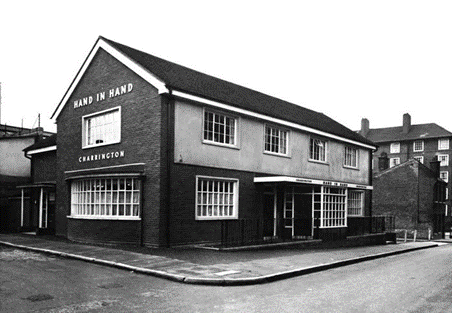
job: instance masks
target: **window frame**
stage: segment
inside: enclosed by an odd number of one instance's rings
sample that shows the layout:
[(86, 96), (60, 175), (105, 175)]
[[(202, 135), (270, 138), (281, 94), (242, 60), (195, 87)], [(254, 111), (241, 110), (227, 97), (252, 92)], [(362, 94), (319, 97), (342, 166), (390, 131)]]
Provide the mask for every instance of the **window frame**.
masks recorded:
[[(395, 158), (390, 158), (389, 161), (389, 167), (391, 168), (396, 166), (400, 164), (400, 158), (398, 157), (393, 157)], [(393, 165), (391, 164), (393, 163), (392, 160), (398, 160), (398, 163)]]
[[(206, 144), (238, 149), (239, 147), (239, 135), (238, 137), (239, 129), (239, 117), (235, 115), (228, 113), (222, 111), (214, 110), (204, 107), (203, 111), (202, 122), (202, 126), (201, 137), (202, 143)], [(233, 144), (227, 143), (218, 142), (214, 140), (205, 139), (205, 134), (206, 130), (205, 126), (206, 124), (206, 113), (210, 113), (214, 115), (213, 120), (215, 120), (215, 115), (222, 116), (229, 118), (234, 120), (234, 134), (233, 138), (234, 142)], [(214, 138), (213, 134), (211, 138)], [(226, 137), (226, 134), (223, 135)]]
[[(422, 164), (424, 164), (424, 156), (413, 156), (414, 159), (418, 161)], [(419, 159), (421, 160), (418, 160)]]
[[(121, 141), (121, 131), (122, 121), (121, 106), (116, 106), (118, 107), (111, 108), (86, 115), (82, 116), (82, 149), (88, 149), (97, 147), (110, 145), (120, 143)], [(117, 139), (113, 141), (109, 142), (105, 142), (96, 144), (96, 143), (90, 145), (87, 143), (88, 137), (87, 131), (88, 131), (87, 125), (87, 120), (93, 118), (97, 116), (105, 115), (114, 111), (118, 111), (119, 119), (116, 126), (116, 131), (118, 132)]]
[[(347, 215), (348, 211), (347, 206), (348, 201), (347, 200), (347, 190), (342, 188), (330, 187), (322, 186), (321, 193), (322, 204), (321, 205), (320, 224), (319, 228), (338, 228), (347, 227)], [(337, 193), (331, 191), (333, 190), (339, 191)]]
[[(328, 162), (328, 142), (327, 140), (314, 137), (310, 137), (309, 152), (309, 161), (318, 163), (327, 164)], [(320, 141), (324, 143), (324, 150), (323, 148), (324, 154), (324, 160), (320, 160), (312, 158), (312, 142), (316, 140)]]
[[(69, 218), (80, 219), (124, 220), (141, 220), (142, 181), (138, 176), (134, 175), (132, 176), (123, 175), (119, 176), (110, 176), (88, 177), (72, 180), (70, 187), (70, 214)], [(92, 181), (96, 182), (103, 179), (107, 185), (107, 180), (110, 180), (111, 186), (110, 190), (104, 188), (105, 197), (105, 201), (102, 203), (102, 193), (97, 193), (96, 189), (83, 190), (79, 189), (74, 185), (79, 182), (83, 185), (93, 187)], [(91, 210), (90, 205), (94, 205), (93, 210), (103, 210), (102, 206), (105, 205), (104, 210), (113, 212), (113, 206), (116, 205), (116, 214), (81, 214), (80, 210), (84, 211)], [(126, 185), (129, 178), (132, 182), (132, 189), (127, 189)], [(89, 197), (89, 201), (84, 202), (74, 201), (76, 196), (80, 200), (85, 200)], [(113, 180), (115, 180), (119, 189), (113, 190)], [(126, 215), (126, 205), (130, 205), (130, 214)], [(119, 194), (120, 192), (124, 192), (123, 198), (124, 202), (120, 202), (121, 198)], [(119, 214), (121, 205), (123, 205), (124, 215)], [(111, 202), (109, 204), (107, 192), (111, 190), (110, 198)], [(120, 189), (121, 184), (120, 180), (124, 180), (124, 189)], [(127, 202), (127, 192), (129, 192), (131, 202)], [(114, 199), (113, 192), (117, 192), (116, 201), (114, 204)], [(138, 193), (137, 200), (135, 203), (134, 193)], [(135, 210), (134, 206), (137, 206), (137, 214), (132, 214)], [(80, 206), (81, 204), (82, 208), (76, 208), (76, 206)], [(133, 188), (138, 185), (138, 189)], [(100, 200), (101, 201), (96, 203), (96, 200)], [(110, 209), (108, 209), (108, 205), (110, 205)], [(138, 184), (134, 185), (136, 181)], [(94, 203), (92, 201), (94, 197)]]
[[(424, 140), (415, 140), (413, 143), (413, 152), (420, 152), (424, 151)], [(416, 149), (416, 143), (421, 143), (422, 148), (417, 150)]]
[[(348, 189), (347, 192), (347, 215), (351, 217), (360, 217), (364, 216), (364, 202), (365, 196), (364, 191), (360, 190)], [(355, 213), (353, 214), (350, 213), (350, 207), (349, 205), (350, 201), (355, 201), (358, 199), (351, 199), (350, 193), (351, 194), (352, 193), (359, 194), (360, 196), (360, 200), (359, 198), (360, 204), (360, 213), (358, 214)], [(357, 208), (352, 208), (355, 209)]]
[[(438, 150), (449, 150), (450, 145), (450, 141), (449, 138), (440, 138), (442, 139), (438, 139)], [(447, 147), (445, 148), (442, 147), (441, 142), (443, 141), (447, 141)]]
[[(279, 156), (284, 156), (289, 157), (289, 152), (290, 136), (290, 132), (287, 128), (282, 128), (278, 126), (266, 123), (264, 123), (264, 153)], [(278, 132), (278, 137), (279, 139), (282, 132), (286, 133), (285, 143), (286, 151), (285, 153), (275, 152), (267, 150), (266, 151), (267, 139), (267, 128), (277, 130)], [(278, 149), (280, 148), (280, 144), (278, 144)], [(281, 139), (278, 140), (281, 141)]]
[[(400, 153), (400, 142), (394, 142), (390, 144), (390, 153)], [(395, 148), (397, 145), (397, 149)]]
[[(195, 220), (199, 221), (208, 220), (233, 220), (238, 219), (239, 201), (239, 179), (234, 178), (218, 177), (200, 175), (196, 175), (195, 190)], [(200, 204), (198, 198), (198, 194), (199, 190), (198, 189), (200, 180), (215, 181), (226, 182), (230, 182), (234, 183), (233, 202), (233, 214), (228, 216), (206, 216), (198, 215), (198, 206), (204, 204)]]
[[(438, 153), (437, 158), (440, 162), (440, 166), (449, 166), (449, 155), (447, 154), (439, 154)], [(443, 162), (444, 161), (440, 160), (440, 157), (446, 157), (446, 159), (445, 163), (448, 163), (446, 164), (442, 164)]]
[[(440, 179), (441, 179), (447, 183), (448, 183), (449, 171), (440, 171)], [(442, 175), (442, 174), (446, 174), (445, 176), (447, 177), (443, 178)], [(447, 187), (446, 188), (447, 190)]]
[[(344, 162), (343, 166), (347, 168), (358, 169), (359, 165), (359, 149), (355, 147), (345, 145), (344, 148)], [(355, 158), (355, 165), (350, 165), (346, 164), (347, 160), (347, 149), (349, 149), (354, 150)]]

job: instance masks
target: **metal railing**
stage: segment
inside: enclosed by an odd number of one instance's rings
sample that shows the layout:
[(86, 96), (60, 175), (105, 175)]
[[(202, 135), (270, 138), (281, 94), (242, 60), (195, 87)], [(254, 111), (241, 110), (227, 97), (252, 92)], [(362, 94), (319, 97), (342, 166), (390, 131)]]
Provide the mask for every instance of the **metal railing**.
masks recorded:
[[(277, 219), (248, 219), (226, 220), (221, 221), (221, 246), (225, 247), (232, 246), (240, 246), (273, 242), (279, 242), (297, 239), (312, 239), (312, 219), (288, 218), (279, 218)], [(394, 216), (386, 216), (358, 217), (348, 217), (347, 236), (356, 236), (368, 234), (389, 232), (394, 231)], [(278, 236), (274, 237), (275, 228)]]
[(348, 225), (347, 230), (347, 236), (354, 236), (368, 234), (389, 232), (394, 231), (395, 227), (395, 221), (394, 216), (388, 215), (382, 216), (376, 216), (354, 217), (348, 217), (347, 222)]

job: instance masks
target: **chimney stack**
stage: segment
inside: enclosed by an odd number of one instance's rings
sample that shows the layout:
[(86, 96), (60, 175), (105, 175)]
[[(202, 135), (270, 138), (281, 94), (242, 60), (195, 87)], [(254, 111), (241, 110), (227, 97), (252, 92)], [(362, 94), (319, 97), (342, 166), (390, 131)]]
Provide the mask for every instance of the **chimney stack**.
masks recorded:
[(403, 116), (403, 133), (406, 134), (410, 131), (411, 123), (411, 118), (410, 114), (406, 113)]
[(389, 159), (386, 153), (384, 152), (383, 151), (378, 159), (378, 169), (379, 171), (383, 171), (389, 168)]
[(369, 120), (366, 118), (362, 118), (361, 123), (361, 129), (359, 133), (364, 137), (367, 137), (367, 135), (369, 131)]
[(430, 168), (431, 170), (435, 175), (438, 179), (440, 176), (440, 162), (437, 158), (436, 155), (430, 163)]

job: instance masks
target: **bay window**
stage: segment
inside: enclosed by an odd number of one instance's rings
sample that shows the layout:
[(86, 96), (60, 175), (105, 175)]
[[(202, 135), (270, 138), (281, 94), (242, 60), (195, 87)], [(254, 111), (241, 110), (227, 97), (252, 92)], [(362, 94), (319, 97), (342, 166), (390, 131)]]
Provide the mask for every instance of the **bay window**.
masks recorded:
[(132, 218), (139, 218), (140, 214), (140, 197), (141, 183), (138, 178), (91, 178), (87, 179), (76, 180), (71, 183), (71, 216), (84, 218), (121, 218), (125, 219)]

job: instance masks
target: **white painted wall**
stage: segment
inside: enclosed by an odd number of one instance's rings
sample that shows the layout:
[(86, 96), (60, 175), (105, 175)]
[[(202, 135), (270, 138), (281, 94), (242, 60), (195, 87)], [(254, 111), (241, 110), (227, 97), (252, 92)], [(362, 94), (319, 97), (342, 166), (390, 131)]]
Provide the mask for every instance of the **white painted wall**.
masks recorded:
[(369, 150), (359, 148), (359, 170), (344, 168), (343, 164), (344, 152), (344, 144), (338, 141), (328, 140), (328, 164), (320, 164), (309, 161), (309, 151), (310, 135), (297, 130), (289, 129), (289, 157), (271, 155), (264, 153), (264, 121), (234, 114), (227, 114), (238, 117), (238, 148), (232, 148), (203, 143), (203, 120), (204, 108), (191, 103), (176, 101), (175, 108), (175, 162), (195, 165), (208, 166), (271, 174), (324, 179), (353, 183), (368, 184), (369, 166)]

